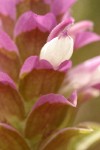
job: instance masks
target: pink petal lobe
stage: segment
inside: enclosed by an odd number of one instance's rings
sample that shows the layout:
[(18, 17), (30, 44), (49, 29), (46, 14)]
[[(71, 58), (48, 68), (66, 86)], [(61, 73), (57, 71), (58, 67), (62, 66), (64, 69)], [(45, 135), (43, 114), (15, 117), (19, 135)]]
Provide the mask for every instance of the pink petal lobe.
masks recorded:
[(15, 89), (16, 89), (16, 86), (14, 82), (6, 73), (0, 72), (0, 83), (6, 84), (4, 85), (10, 84), (11, 87)]
[(0, 13), (6, 16), (10, 16), (14, 21), (16, 17), (16, 13), (15, 2), (12, 0), (7, 1), (9, 0), (1, 0), (0, 3)]
[(65, 62), (61, 63), (58, 69), (59, 71), (66, 72), (72, 67), (72, 62), (70, 61), (63, 61)]
[(41, 16), (36, 14), (31, 11), (29, 11), (27, 12), (20, 16), (20, 17), (16, 24), (14, 32), (14, 35), (17, 36), (23, 32), (27, 32), (37, 28), (41, 31), (44, 32), (49, 32), (56, 24), (56, 20), (53, 14), (52, 13), (48, 13), (48, 14), (42, 16), (41, 14)]
[(49, 41), (56, 37), (62, 32), (63, 32), (64, 29), (68, 30), (66, 29), (75, 21), (71, 18), (68, 19), (63, 21), (56, 26), (50, 33), (48, 37), (48, 40), (46, 41)]
[(71, 27), (69, 33), (70, 31), (70, 34), (74, 35), (78, 33), (80, 33), (86, 31), (91, 31), (93, 28), (93, 24), (94, 26), (93, 22), (86, 20), (85, 21), (81, 21), (77, 23), (76, 23)]
[(77, 1), (75, 0), (69, 0), (71, 1), (67, 0), (53, 0), (53, 3), (51, 0), (51, 11), (56, 15), (62, 14), (68, 11), (68, 9)]
[(86, 31), (88, 32), (79, 33), (76, 35), (75, 46), (76, 49), (80, 48), (88, 44), (95, 42), (100, 41), (100, 36), (95, 33), (91, 32)]
[[(78, 94), (79, 95), (83, 96), (84, 99), (84, 96), (86, 100), (91, 97), (98, 97), (96, 96), (100, 95), (100, 88), (99, 90), (100, 86), (100, 56), (96, 56), (96, 57), (90, 59), (80, 64), (75, 67), (70, 69), (68, 73), (67, 73), (61, 89), (60, 93), (64, 93), (62, 94), (69, 92), (67, 91), (71, 91), (75, 89), (77, 90)], [(84, 79), (84, 80), (81, 79), (85, 78)]]
[(93, 85), (93, 88), (100, 90), (100, 83)]
[(39, 57), (37, 56), (30, 56), (24, 63), (24, 64), (21, 69), (20, 74), (21, 79), (25, 73), (26, 74), (30, 73), (33, 69), (38, 69), (36, 70), (41, 69), (53, 69), (52, 65), (48, 62), (45, 60), (39, 60)]
[(18, 51), (17, 47), (13, 41), (11, 39), (6, 33), (7, 32), (2, 31), (1, 29), (0, 32), (0, 49), (3, 48), (9, 52), (13, 52), (17, 54), (18, 56)]

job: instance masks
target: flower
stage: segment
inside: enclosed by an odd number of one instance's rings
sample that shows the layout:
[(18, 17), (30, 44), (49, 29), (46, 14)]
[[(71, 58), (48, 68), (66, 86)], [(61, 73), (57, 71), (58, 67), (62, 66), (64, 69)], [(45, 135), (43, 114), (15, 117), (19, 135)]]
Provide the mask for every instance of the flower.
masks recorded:
[[(85, 73), (87, 78), (89, 73), (91, 73), (91, 80), (88, 78), (89, 84), (83, 84), (79, 87), (74, 87), (74, 77), (77, 76), (77, 69), (71, 68), (72, 64), (71, 57), (74, 52), (74, 49), (79, 48), (91, 42), (100, 40), (99, 35), (96, 34), (90, 31), (93, 22), (87, 21), (80, 22), (74, 25), (74, 19), (71, 17), (64, 18), (65, 14), (70, 12), (70, 7), (77, 1), (75, 0), (27, 0), (1, 0), (0, 3), (0, 149), (9, 150), (51, 150), (65, 149), (69, 147), (69, 143), (73, 137), (80, 136), (84, 137), (85, 136), (90, 135), (93, 130), (91, 128), (73, 127), (73, 122), (75, 118), (78, 108), (76, 108), (77, 104), (77, 93), (83, 92), (90, 88), (97, 90), (100, 88), (99, 75), (97, 77), (98, 71), (99, 57), (89, 61), (93, 63), (92, 67), (87, 65), (87, 62), (79, 67), (79, 71), (82, 69)], [(72, 92), (66, 91), (68, 95), (60, 94), (61, 86), (62, 90), (66, 87)], [(63, 83), (67, 80), (68, 84), (62, 87)], [(79, 74), (78, 79), (83, 75)], [(85, 64), (86, 64), (87, 72), (85, 69)]]
[(74, 44), (75, 49), (78, 49), (84, 46), (93, 42), (100, 41), (100, 36), (95, 33), (92, 31), (93, 27), (93, 22), (86, 20), (82, 21), (81, 21), (75, 24), (70, 28), (69, 32), (70, 36), (72, 36), (75, 41), (75, 46)]
[(93, 42), (100, 41), (100, 36), (95, 33), (92, 31), (93, 27), (93, 22), (85, 20), (74, 24), (74, 19), (72, 18), (67, 18), (65, 19), (53, 29), (48, 38), (48, 41), (52, 40), (55, 37), (60, 34), (61, 31), (62, 33), (62, 30), (66, 29), (69, 35), (73, 38), (74, 42), (74, 48), (75, 50), (80, 48), (84, 46)]
[(100, 85), (99, 87), (100, 83), (100, 57), (99, 56), (95, 57), (86, 61), (81, 64), (78, 65), (70, 70), (66, 75), (65, 81), (64, 82), (63, 89), (61, 89), (61, 92), (67, 93), (65, 92), (67, 91), (76, 89), (79, 94), (77, 95), (84, 95), (82, 96), (86, 98), (85, 99), (91, 98), (92, 95), (92, 97), (97, 96), (99, 96), (100, 94)]
[[(53, 39), (49, 42), (46, 43), (43, 47), (40, 54), (40, 59), (44, 59), (49, 61), (54, 67), (55, 68), (56, 68), (63, 62), (67, 60), (69, 60), (72, 55), (73, 51), (73, 40), (70, 36), (66, 36), (65, 38), (64, 34), (62, 37), (57, 37)], [(61, 50), (62, 48), (62, 52)]]

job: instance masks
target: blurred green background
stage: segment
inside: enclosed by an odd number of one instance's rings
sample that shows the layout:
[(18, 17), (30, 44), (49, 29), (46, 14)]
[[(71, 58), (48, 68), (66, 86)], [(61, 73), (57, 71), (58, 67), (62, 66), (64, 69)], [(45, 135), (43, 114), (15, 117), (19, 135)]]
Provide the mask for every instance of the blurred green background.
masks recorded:
[[(94, 31), (99, 34), (100, 34), (100, 0), (78, 0), (78, 1), (73, 7), (72, 11), (72, 15), (75, 17), (76, 21), (85, 20), (90, 20), (94, 22)], [(77, 117), (75, 123), (77, 123), (85, 121), (93, 121), (100, 122), (100, 96), (99, 98), (93, 99), (89, 101), (84, 103), (80, 109), (77, 115)], [(80, 49), (75, 53), (74, 54), (72, 60), (73, 58), (73, 65), (75, 65), (86, 60), (95, 56), (100, 55), (100, 42), (95, 42), (97, 43), (93, 43)]]

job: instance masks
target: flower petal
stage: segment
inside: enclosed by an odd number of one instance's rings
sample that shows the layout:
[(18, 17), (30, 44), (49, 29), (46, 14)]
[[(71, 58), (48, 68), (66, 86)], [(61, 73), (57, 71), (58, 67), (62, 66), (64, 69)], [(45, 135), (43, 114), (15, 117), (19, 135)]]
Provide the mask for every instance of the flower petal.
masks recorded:
[(76, 35), (75, 40), (75, 48), (77, 49), (82, 47), (88, 44), (98, 41), (100, 41), (100, 36), (95, 33), (91, 32), (90, 32), (86, 31), (88, 32), (79, 33)]
[[(68, 75), (72, 82), (76, 84), (77, 88), (78, 90), (78, 88), (80, 89), (84, 89), (85, 86), (86, 88), (94, 85), (100, 82), (100, 56), (98, 56), (93, 58), (92, 58), (88, 60), (77, 66), (71, 70), (69, 71), (69, 75)], [(82, 80), (81, 80), (84, 75), (84, 80), (82, 83)]]
[(0, 49), (3, 48), (6, 50), (8, 50), (8, 52), (16, 53), (18, 56), (18, 53), (19, 55), (18, 50), (15, 44), (10, 38), (4, 31), (0, 30)]
[(69, 0), (71, 1), (67, 0), (52, 0), (54, 1), (50, 0), (46, 0), (46, 2), (48, 2), (50, 4), (51, 8), (51, 13), (52, 11), (55, 15), (59, 15), (64, 13), (67, 12), (70, 7), (77, 1), (75, 0)]
[[(33, 96), (38, 96), (42, 94), (42, 95), (45, 94), (52, 92), (57, 92), (64, 78), (65, 72), (64, 65), (61, 66), (58, 71), (53, 69), (52, 65), (48, 62), (45, 60), (38, 60), (40, 59), (36, 56), (32, 56), (27, 59), (22, 67), (20, 74), (20, 80), (19, 89), (22, 95), (24, 96), (25, 100), (31, 100), (35, 97)], [(68, 61), (67, 63), (64, 63), (69, 66)], [(68, 69), (68, 67), (65, 68)], [(64, 73), (63, 71), (64, 69)]]
[(29, 146), (28, 145), (24, 139), (15, 129), (8, 125), (3, 123), (0, 123), (0, 149), (9, 150), (30, 150)]
[(23, 119), (25, 114), (23, 113), (25, 113), (24, 110), (24, 106), (23, 101), (19, 93), (16, 88), (16, 86), (12, 79), (6, 74), (2, 72), (0, 72), (0, 121), (4, 121), (13, 122), (13, 119), (17, 117), (17, 118), (22, 119)]
[(72, 66), (72, 62), (68, 60), (63, 62), (62, 62), (58, 68), (59, 71), (63, 72), (67, 72)]
[(72, 35), (77, 35), (75, 34), (80, 33), (86, 31), (91, 31), (93, 28), (93, 24), (94, 26), (93, 22), (92, 22), (88, 20), (83, 20), (85, 21), (81, 21), (76, 23), (70, 28), (69, 33)]
[(65, 61), (70, 59), (73, 53), (73, 39), (71, 37), (66, 35), (62, 35), (61, 37), (57, 37), (46, 43), (42, 48), (40, 54), (40, 58), (41, 60), (44, 59), (51, 63), (54, 68), (57, 69), (61, 63), (63, 63)]
[[(30, 139), (32, 138), (34, 143), (34, 139), (38, 139), (40, 142), (41, 138), (42, 138), (53, 132), (53, 131), (59, 129), (62, 124), (67, 117), (67, 122), (68, 124), (70, 119), (69, 116), (68, 112), (72, 107), (76, 107), (77, 99), (75, 95), (72, 96), (68, 99), (67, 99), (61, 95), (57, 94), (49, 94), (47, 95), (41, 96), (40, 98), (35, 104), (27, 119), (25, 131), (26, 137), (30, 138)], [(67, 123), (66, 126), (68, 125)], [(37, 138), (40, 137), (39, 139)]]
[(100, 90), (100, 83), (96, 83), (98, 84), (93, 85), (93, 88)]
[(16, 5), (22, 1), (23, 0), (0, 0), (0, 18), (2, 21), (4, 31), (6, 31), (12, 38), (13, 36), (13, 31), (15, 23), (16, 17)]
[(74, 19), (73, 18), (69, 18), (69, 19), (63, 21), (56, 26), (50, 33), (48, 37), (48, 41), (47, 39), (48, 42), (59, 35), (64, 29), (68, 30), (65, 28), (68, 28), (74, 21)]
[(14, 20), (16, 19), (16, 5), (22, 1), (24, 0), (8, 0), (10, 1), (6, 0), (1, 0), (0, 3), (0, 14), (3, 14), (4, 16), (8, 16)]
[(9, 0), (1, 0), (0, 3), (0, 13), (6, 16), (10, 16), (14, 21), (16, 17), (16, 11), (15, 2), (12, 0), (7, 1)]
[[(84, 96), (86, 100), (92, 96), (92, 97), (100, 95), (99, 87), (100, 81), (100, 56), (96, 56), (96, 57), (90, 59), (84, 62), (69, 70), (69, 71), (66, 75), (64, 82), (63, 82), (61, 90), (59, 92), (64, 94), (68, 92), (69, 91), (71, 91), (77, 89), (78, 93), (78, 95), (82, 94), (83, 98)], [(84, 80), (81, 79), (85, 78), (84, 79)], [(82, 97), (81, 98), (82, 100)]]

